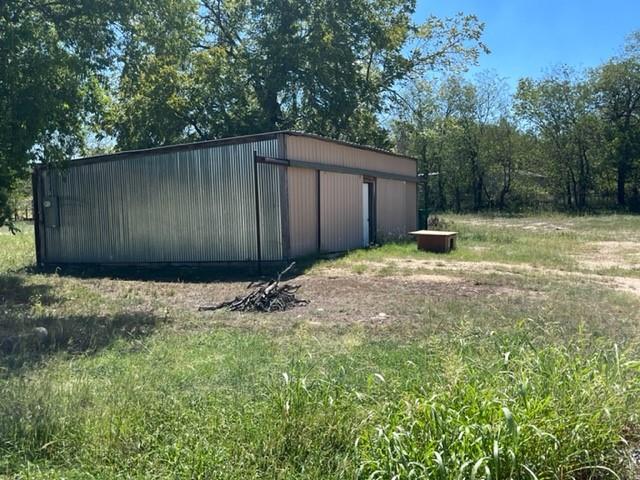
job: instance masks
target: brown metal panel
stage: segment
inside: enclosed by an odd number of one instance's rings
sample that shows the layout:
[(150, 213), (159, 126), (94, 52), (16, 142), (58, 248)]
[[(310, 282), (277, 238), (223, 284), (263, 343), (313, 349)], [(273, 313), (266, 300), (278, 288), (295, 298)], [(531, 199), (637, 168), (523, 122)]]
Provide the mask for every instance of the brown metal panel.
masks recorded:
[(396, 239), (405, 237), (408, 231), (407, 226), (408, 211), (407, 204), (407, 188), (408, 182), (384, 179), (377, 179), (377, 203), (376, 207), (377, 217), (377, 238), (381, 241)]
[(284, 130), (277, 133), (289, 136), (298, 136), (317, 139), (328, 143), (332, 143), (358, 149), (367, 150), (392, 156), (404, 159), (408, 159), (417, 162), (415, 158), (409, 156), (396, 153), (376, 147), (354, 143), (352, 142), (326, 137), (316, 134), (292, 130)]
[(335, 252), (348, 250), (361, 247), (363, 239), (362, 224), (362, 190), (363, 176), (322, 171), (320, 177), (321, 251), (326, 252)]
[(286, 139), (287, 151), (287, 159), (355, 168), (391, 173), (415, 177), (417, 173), (415, 160), (369, 149), (364, 149), (344, 144), (331, 142), (312, 137), (288, 134)]
[(317, 171), (290, 167), (288, 171), (289, 218), (290, 244), (290, 253), (292, 257), (297, 257), (314, 254), (317, 249), (317, 215), (318, 201), (316, 178)]
[(376, 178), (385, 178), (393, 180), (408, 181), (416, 183), (421, 180), (416, 176), (402, 175), (394, 173), (346, 166), (333, 165), (328, 163), (323, 163), (309, 162), (297, 160), (287, 160), (267, 159), (263, 156), (265, 163), (272, 163), (285, 162), (290, 166), (300, 168), (304, 168), (338, 173), (342, 173), (356, 175), (361, 175), (365, 177)]

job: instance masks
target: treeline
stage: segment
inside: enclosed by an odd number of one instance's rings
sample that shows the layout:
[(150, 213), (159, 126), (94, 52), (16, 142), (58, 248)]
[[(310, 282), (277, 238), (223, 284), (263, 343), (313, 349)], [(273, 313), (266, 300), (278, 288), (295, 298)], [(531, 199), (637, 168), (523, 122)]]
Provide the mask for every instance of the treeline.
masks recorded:
[(427, 178), (421, 200), (424, 209), (437, 210), (476, 211), (486, 209), (511, 210), (534, 209), (562, 209), (579, 211), (610, 209), (640, 210), (640, 32), (630, 37), (623, 53), (594, 69), (581, 73), (565, 66), (559, 67), (538, 79), (522, 78), (513, 94), (502, 79), (485, 73), (471, 81), (459, 76), (448, 76), (438, 81), (418, 81), (405, 91), (401, 112), (392, 123), (399, 150), (419, 158), (421, 170)]
[(603, 205), (634, 209), (638, 199), (638, 37), (631, 40), (625, 54), (583, 77), (564, 70), (541, 80), (523, 80), (512, 99), (501, 81), (486, 75), (472, 83), (459, 75), (488, 51), (482, 40), (483, 24), (473, 15), (460, 14), (451, 18), (429, 17), (423, 24), (414, 22), (415, 0), (271, 0), (267, 1), (239, 0), (8, 0), (0, 3), (0, 225), (10, 222), (33, 163), (59, 163), (74, 156), (283, 129), (294, 129), (400, 151), (420, 158), (420, 172), (430, 174), (425, 199), (436, 208), (461, 210), (493, 208), (512, 209), (540, 203), (555, 207), (582, 209)]

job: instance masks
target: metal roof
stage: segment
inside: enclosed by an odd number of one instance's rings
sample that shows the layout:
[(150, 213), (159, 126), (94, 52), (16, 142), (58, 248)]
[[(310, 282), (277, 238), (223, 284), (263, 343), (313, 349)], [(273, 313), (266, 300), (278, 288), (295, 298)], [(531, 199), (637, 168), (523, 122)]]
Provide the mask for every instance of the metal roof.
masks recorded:
[[(185, 151), (216, 146), (247, 143), (257, 141), (277, 138), (278, 135), (286, 135), (306, 137), (359, 149), (372, 151), (383, 154), (410, 160), (418, 161), (414, 158), (379, 148), (326, 137), (320, 135), (291, 130), (282, 130), (255, 134), (222, 138), (218, 139), (162, 146), (143, 149), (139, 149), (116, 152), (72, 159), (71, 163), (75, 165), (95, 163), (109, 161), (152, 153), (158, 153), (178, 151)], [(41, 168), (46, 166), (42, 165)]]

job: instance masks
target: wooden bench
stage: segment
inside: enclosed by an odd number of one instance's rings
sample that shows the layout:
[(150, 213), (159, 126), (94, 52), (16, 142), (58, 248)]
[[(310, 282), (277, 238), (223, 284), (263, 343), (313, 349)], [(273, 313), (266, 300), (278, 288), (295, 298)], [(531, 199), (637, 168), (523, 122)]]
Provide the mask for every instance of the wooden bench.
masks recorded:
[(456, 248), (456, 244), (457, 232), (426, 230), (419, 230), (408, 233), (416, 237), (418, 249), (427, 251), (443, 253), (447, 253), (451, 250)]

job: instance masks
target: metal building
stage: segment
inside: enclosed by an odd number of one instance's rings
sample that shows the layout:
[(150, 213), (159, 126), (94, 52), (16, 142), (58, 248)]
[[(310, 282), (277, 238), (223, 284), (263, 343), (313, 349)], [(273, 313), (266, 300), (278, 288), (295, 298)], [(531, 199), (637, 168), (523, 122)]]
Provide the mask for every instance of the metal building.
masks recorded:
[(33, 175), (37, 258), (40, 265), (90, 263), (94, 264), (199, 263), (251, 261), (275, 261), (329, 252), (345, 251), (403, 235), (416, 228), (416, 163), (413, 159), (373, 148), (291, 131), (283, 131), (105, 155), (73, 160), (63, 168), (37, 167)]

